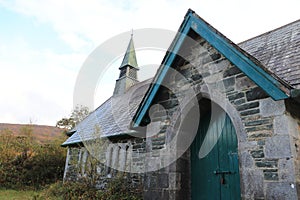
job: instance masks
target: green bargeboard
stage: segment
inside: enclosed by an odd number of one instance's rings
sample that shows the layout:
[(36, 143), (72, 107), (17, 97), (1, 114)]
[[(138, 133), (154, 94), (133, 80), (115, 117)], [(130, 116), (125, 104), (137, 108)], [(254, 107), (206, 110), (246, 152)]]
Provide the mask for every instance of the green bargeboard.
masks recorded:
[[(227, 199), (232, 200), (241, 199), (240, 190), (239, 163), (238, 162), (237, 141), (236, 132), (230, 119), (227, 114), (221, 115), (213, 120), (210, 119), (210, 115), (201, 118), (197, 134), (191, 146), (191, 158), (192, 196), (192, 200), (217, 200), (221, 199), (223, 200)], [(204, 158), (199, 159), (199, 151), (202, 144), (204, 149), (211, 149), (206, 156), (200, 155)]]

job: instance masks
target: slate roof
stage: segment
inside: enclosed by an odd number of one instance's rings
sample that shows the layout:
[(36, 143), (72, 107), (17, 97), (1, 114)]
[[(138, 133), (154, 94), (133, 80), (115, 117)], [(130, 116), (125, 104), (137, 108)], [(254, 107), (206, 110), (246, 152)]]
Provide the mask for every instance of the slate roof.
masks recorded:
[[(63, 143), (62, 146), (66, 146), (82, 142), (83, 141), (94, 139), (96, 137), (109, 137), (117, 135), (129, 133), (134, 132), (131, 130), (129, 130), (129, 125), (143, 97), (151, 82), (151, 78), (142, 82), (140, 82), (131, 87), (125, 94), (116, 96), (112, 96), (81, 122), (76, 126), (76, 132)], [(95, 125), (97, 125), (100, 130), (100, 135), (96, 133)]]
[(300, 20), (296, 21), (276, 29), (250, 39), (238, 44), (241, 48), (253, 56), (261, 62), (272, 72), (295, 88), (300, 89)]

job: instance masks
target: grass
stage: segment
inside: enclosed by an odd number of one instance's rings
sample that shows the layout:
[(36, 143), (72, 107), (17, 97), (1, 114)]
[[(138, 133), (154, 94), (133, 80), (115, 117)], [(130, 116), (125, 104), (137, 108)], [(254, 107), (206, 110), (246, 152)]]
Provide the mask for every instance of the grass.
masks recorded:
[(37, 191), (33, 191), (29, 190), (29, 191), (10, 190), (0, 189), (0, 200), (32, 200), (34, 196), (38, 195), (40, 193)]

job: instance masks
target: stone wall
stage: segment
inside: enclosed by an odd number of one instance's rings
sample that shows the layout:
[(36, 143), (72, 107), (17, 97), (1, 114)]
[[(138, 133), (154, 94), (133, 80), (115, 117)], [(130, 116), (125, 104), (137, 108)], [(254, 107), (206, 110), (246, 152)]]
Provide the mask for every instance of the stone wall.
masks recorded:
[[(203, 39), (198, 38), (198, 45), (192, 48), (190, 57), (185, 58), (190, 62), (184, 62), (179, 66), (172, 66), (184, 76), (179, 76), (175, 73), (170, 73), (167, 77), (164, 84), (168, 84), (169, 89), (163, 88), (158, 92), (159, 96), (155, 99), (154, 104), (159, 104), (150, 116), (152, 122), (158, 121), (163, 124), (168, 124), (158, 134), (147, 138), (147, 144), (150, 151), (157, 148), (167, 148), (168, 140), (176, 131), (176, 122), (180, 113), (179, 103), (187, 95), (187, 91), (192, 88), (199, 97), (210, 99), (224, 109), (231, 118), (236, 129), (238, 139), (241, 191), (243, 199), (297, 199), (295, 174), (299, 174), (299, 163), (297, 155), (299, 128), (295, 130), (295, 121), (286, 110), (284, 101), (274, 101), (261, 89)], [(170, 199), (190, 199), (190, 163), (188, 150), (182, 157), (166, 168), (147, 174), (145, 181), (145, 199), (151, 199)], [(151, 155), (149, 160), (158, 155)], [(173, 147), (172, 150), (179, 148)]]
[(145, 146), (145, 139), (141, 138), (133, 138), (135, 139), (105, 140), (107, 143), (104, 149), (96, 152), (92, 149), (101, 149), (97, 146), (93, 146), (89, 143), (75, 147), (73, 146), (68, 148), (64, 177), (64, 181), (77, 181), (82, 179), (80, 178), (85, 178), (91, 181), (93, 181), (97, 188), (105, 188), (105, 186), (109, 180), (118, 175), (122, 175), (127, 177), (127, 181), (131, 183), (133, 186), (140, 187), (143, 185), (145, 162), (144, 158)]

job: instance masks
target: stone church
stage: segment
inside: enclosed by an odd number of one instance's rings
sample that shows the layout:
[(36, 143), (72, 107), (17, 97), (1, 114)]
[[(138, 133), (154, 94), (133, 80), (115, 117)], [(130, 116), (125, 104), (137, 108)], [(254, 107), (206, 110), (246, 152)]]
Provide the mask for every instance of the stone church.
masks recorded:
[(300, 152), (300, 20), (291, 23), (238, 44), (232, 42), (190, 9), (186, 15), (155, 76), (151, 79), (141, 82), (137, 80), (138, 65), (134, 47), (133, 38), (131, 38), (121, 66), (113, 95), (68, 133), (70, 137), (61, 145), (68, 148), (64, 180), (77, 181), (86, 171), (88, 158), (93, 157), (98, 161), (96, 173), (101, 174), (98, 181), (99, 185), (119, 173), (126, 173), (132, 184), (143, 185), (143, 199), (290, 199), (300, 199)]

